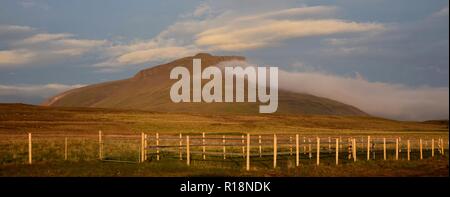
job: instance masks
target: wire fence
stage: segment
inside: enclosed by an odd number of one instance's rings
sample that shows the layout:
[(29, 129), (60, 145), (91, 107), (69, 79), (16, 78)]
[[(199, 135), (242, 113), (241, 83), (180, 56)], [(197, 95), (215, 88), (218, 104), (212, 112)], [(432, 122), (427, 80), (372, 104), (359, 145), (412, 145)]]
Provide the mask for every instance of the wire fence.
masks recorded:
[(244, 166), (248, 171), (253, 168), (270, 167), (277, 168), (280, 164), (293, 166), (310, 165), (338, 165), (360, 161), (397, 160), (419, 160), (444, 156), (448, 150), (448, 136), (417, 136), (413, 137), (403, 136), (356, 136), (352, 135), (344, 136), (317, 136), (279, 133), (273, 134), (244, 134), (228, 133), (220, 134), (196, 133), (182, 134), (166, 133), (162, 134), (156, 133), (144, 133), (131, 135), (105, 134), (99, 131), (98, 135), (26, 134), (28, 135), (0, 135), (0, 163), (20, 163), (47, 162), (64, 160), (69, 161), (79, 161), (98, 160), (110, 162), (123, 162), (132, 163), (155, 162), (165, 159), (184, 161), (187, 165), (204, 162), (234, 163), (236, 165)]

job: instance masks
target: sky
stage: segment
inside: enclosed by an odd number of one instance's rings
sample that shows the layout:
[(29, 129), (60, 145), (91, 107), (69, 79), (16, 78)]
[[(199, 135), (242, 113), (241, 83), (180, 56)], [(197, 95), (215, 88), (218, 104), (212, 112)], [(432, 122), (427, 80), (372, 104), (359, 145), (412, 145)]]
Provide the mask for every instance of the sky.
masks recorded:
[(153, 0), (87, 0), (71, 1), (49, 0), (0, 0), (0, 102), (18, 102), (38, 104), (47, 98), (62, 91), (90, 84), (130, 77), (140, 70), (182, 57), (194, 55), (199, 52), (206, 52), (216, 55), (243, 55), (251, 64), (278, 66), (283, 76), (280, 85), (285, 89), (329, 98), (353, 105), (373, 115), (402, 120), (449, 119), (449, 19), (448, 0), (369, 0), (365, 1), (353, 0), (322, 1), (318, 0), (237, 0), (221, 1), (189, 0), (178, 1), (172, 0), (157, 1)]

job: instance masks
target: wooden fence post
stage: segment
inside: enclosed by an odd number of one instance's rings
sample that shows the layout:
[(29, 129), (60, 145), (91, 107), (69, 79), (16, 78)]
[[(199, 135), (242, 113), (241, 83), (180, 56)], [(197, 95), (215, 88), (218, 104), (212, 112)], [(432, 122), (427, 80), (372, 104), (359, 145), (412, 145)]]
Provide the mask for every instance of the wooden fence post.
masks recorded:
[(186, 161), (188, 166), (190, 166), (190, 146), (189, 135), (187, 135), (186, 138)]
[(410, 141), (408, 138), (407, 143), (407, 159), (409, 162), (410, 158)]
[(244, 143), (245, 145), (244, 135), (242, 135), (241, 138), (241, 143), (242, 153), (242, 157), (245, 158), (245, 148)]
[(161, 160), (160, 159), (160, 155), (159, 152), (160, 154), (159, 143), (159, 133), (156, 133), (156, 137), (155, 135), (156, 141), (156, 153), (157, 161)]
[(307, 154), (306, 151), (306, 144), (305, 146), (306, 142), (306, 137), (303, 137), (303, 154), (307, 155), (305, 154)]
[(144, 133), (144, 161), (147, 161), (148, 144), (148, 135)]
[(316, 140), (317, 144), (316, 150), (317, 148), (316, 152), (317, 150), (317, 156), (316, 163), (317, 167), (320, 163), (320, 139), (318, 136)]
[(65, 143), (64, 148), (65, 146), (64, 151), (64, 160), (67, 160), (68, 158), (68, 140), (66, 136), (65, 138)]
[(445, 143), (443, 138), (441, 138), (442, 143), (441, 144), (441, 148), (442, 150), (441, 151), (442, 155), (446, 155), (444, 154), (445, 148)]
[(259, 150), (259, 156), (261, 159), (262, 155), (262, 144), (261, 146), (262, 142), (261, 135), (258, 136)]
[(328, 153), (331, 153), (331, 137), (328, 137)]
[(434, 157), (434, 153), (435, 147), (434, 138), (433, 138), (431, 143), (432, 143), (431, 147), (433, 147), (431, 149), (432, 153), (432, 157)]
[(276, 168), (277, 164), (277, 138), (276, 134), (274, 134), (273, 141), (273, 167)]
[(357, 154), (356, 156), (357, 152), (356, 141), (356, 138), (353, 138), (352, 142), (353, 144), (352, 143), (353, 153), (353, 159), (355, 163), (357, 159)]
[(299, 164), (299, 136), (298, 134), (294, 135), (296, 136), (296, 165), (298, 168)]
[(206, 150), (205, 141), (205, 132), (202, 132), (202, 156), (204, 161), (206, 158), (206, 153), (205, 155)]
[(144, 162), (145, 153), (144, 149), (145, 149), (144, 145), (145, 147), (144, 142), (145, 135), (142, 131), (141, 134), (141, 146), (140, 151), (141, 149), (140, 161), (141, 163)]
[(312, 147), (311, 140), (312, 139), (308, 138), (308, 142), (309, 146), (308, 144), (309, 159), (313, 158), (312, 157)]
[(339, 138), (334, 139), (336, 140), (336, 165), (338, 165), (339, 161), (339, 145), (340, 141), (339, 143)]
[(386, 160), (387, 159), (386, 148), (386, 138), (383, 138), (383, 159)]
[(226, 157), (226, 142), (225, 135), (222, 136), (223, 151), (223, 158), (225, 161)]
[(102, 132), (103, 131), (99, 130), (98, 138), (99, 148), (99, 152), (98, 157), (99, 155), (99, 160), (102, 160), (103, 158), (103, 145), (102, 136)]
[(370, 160), (370, 136), (368, 136), (367, 139), (367, 160)]
[(32, 134), (30, 133), (28, 133), (28, 163), (31, 164), (32, 164)]
[(353, 146), (352, 148), (353, 144), (353, 140), (351, 138), (347, 138), (347, 147), (348, 157), (347, 155), (348, 160), (352, 159), (353, 151)]
[(182, 137), (182, 133), (180, 133), (179, 136), (179, 160), (183, 160), (182, 153), (182, 140), (183, 142)]
[(423, 152), (422, 147), (423, 149), (422, 144), (422, 140), (420, 137), (419, 142), (420, 156), (420, 160), (424, 159), (423, 158)]
[(396, 138), (396, 156), (395, 157), (397, 161), (399, 157), (399, 138)]
[(249, 171), (250, 169), (250, 135), (251, 134), (247, 133), (247, 146), (246, 153), (247, 151), (246, 156), (246, 170)]

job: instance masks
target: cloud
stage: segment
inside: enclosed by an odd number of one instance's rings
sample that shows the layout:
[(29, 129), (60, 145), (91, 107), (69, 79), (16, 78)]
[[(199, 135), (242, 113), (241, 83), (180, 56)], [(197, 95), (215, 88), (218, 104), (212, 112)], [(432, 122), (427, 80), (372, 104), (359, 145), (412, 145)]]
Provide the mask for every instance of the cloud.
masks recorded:
[(38, 43), (47, 42), (54, 40), (58, 40), (70, 37), (73, 35), (69, 34), (55, 34), (44, 33), (40, 34), (36, 34), (21, 41), (18, 43), (25, 44), (34, 44)]
[(18, 1), (17, 1), (20, 6), (27, 9), (34, 8), (43, 9), (41, 10), (46, 10), (50, 9), (50, 6), (46, 3), (42, 1), (30, 0), (20, 0)]
[(209, 7), (210, 13), (215, 13), (201, 19), (193, 18), (184, 18), (160, 33), (157, 37), (164, 38), (176, 38), (179, 43), (195, 44), (199, 48), (211, 51), (239, 51), (270, 47), (288, 39), (315, 36), (325, 36), (349, 33), (355, 33), (379, 31), (384, 30), (384, 25), (377, 23), (367, 23), (350, 21), (333, 18), (338, 8), (334, 6), (304, 6), (284, 9), (266, 10), (261, 10), (251, 13), (241, 13), (234, 10), (228, 10), (216, 11), (213, 7)]
[(34, 29), (30, 27), (16, 26), (3, 26), (0, 30), (3, 34), (14, 32), (27, 32), (32, 34), (30, 35), (25, 35), (13, 38), (7, 44), (6, 50), (0, 50), (0, 68), (10, 68), (30, 66), (42, 64), (55, 64), (68, 61), (72, 59), (76, 61), (80, 56), (96, 50), (100, 54), (102, 47), (107, 47), (108, 41), (102, 40), (76, 39), (74, 35), (66, 33), (60, 33), (56, 34), (48, 33), (36, 33)]
[(34, 56), (35, 58), (36, 54), (27, 50), (3, 50), (5, 51), (0, 51), (0, 69), (2, 65), (18, 65), (23, 64), (30, 63)]
[[(418, 121), (436, 119), (449, 119), (449, 87), (429, 87), (425, 86), (417, 87), (411, 87), (400, 84), (368, 81), (364, 76), (357, 72), (354, 73), (354, 77), (346, 77), (327, 73), (321, 70), (315, 70), (308, 65), (298, 62), (292, 66), (303, 71), (288, 71), (280, 68), (278, 77), (280, 89), (291, 91), (291, 92), (304, 93), (331, 99), (354, 106), (374, 116), (400, 120), (411, 120)], [(234, 60), (221, 62), (215, 66), (223, 69), (226, 66), (239, 66), (243, 67), (254, 66), (252, 67), (261, 66), (245, 61), (238, 61)]]
[(449, 9), (448, 5), (446, 6), (440, 10), (432, 14), (434, 15), (431, 16), (436, 17), (448, 17), (449, 15)]
[(329, 17), (334, 15), (338, 9), (337, 7), (333, 6), (312, 6), (308, 7), (300, 7), (284, 9), (271, 11), (262, 13), (263, 14), (258, 14), (243, 16), (238, 18), (239, 21), (257, 20), (266, 19), (282, 18), (289, 17), (300, 17), (305, 18), (312, 17), (316, 18), (323, 17)]
[(409, 87), (404, 85), (379, 82), (371, 82), (365, 79), (358, 72), (356, 77), (345, 77), (318, 72), (290, 72), (281, 70), (279, 73), (279, 80), (280, 88), (295, 92), (312, 94), (318, 96), (332, 99), (355, 106), (372, 115), (389, 118), (403, 120), (416, 120), (445, 119), (449, 119), (449, 87), (429, 87), (425, 86), (419, 87)]
[(254, 49), (272, 45), (277, 43), (282, 40), (311, 36), (320, 36), (337, 34), (342, 33), (348, 33), (374, 31), (383, 30), (383, 25), (371, 23), (360, 23), (331, 19), (327, 19), (325, 20), (299, 20), (295, 21), (289, 20), (276, 20), (254, 21), (248, 24), (238, 24), (234, 23), (221, 27), (204, 31), (197, 35), (196, 44), (209, 46), (215, 49), (230, 51)]
[(103, 51), (103, 55), (107, 58), (106, 60), (95, 64), (93, 66), (107, 72), (113, 72), (118, 71), (124, 67), (132, 65), (145, 64), (152, 62), (162, 61), (179, 58), (186, 56), (192, 55), (200, 51), (195, 46), (191, 45), (180, 45), (176, 43), (169, 39), (163, 39), (155, 38), (150, 40), (138, 41), (134, 43), (123, 44), (119, 45), (115, 45), (108, 47)]
[(198, 6), (197, 7), (192, 14), (192, 16), (197, 17), (199, 17), (207, 15), (210, 13), (211, 13), (211, 7), (205, 2), (203, 3), (202, 3)]
[(152, 38), (126, 43), (114, 43), (114, 41), (81, 39), (77, 39), (75, 35), (68, 33), (43, 33), (27, 27), (13, 26), (3, 27), (4, 31), (12, 31), (27, 30), (32, 33), (23, 37), (13, 39), (0, 53), (0, 68), (7, 68), (21, 66), (29, 66), (39, 64), (57, 64), (63, 61), (73, 60), (82, 62), (83, 55), (93, 57), (93, 67), (103, 70), (119, 70), (124, 67), (164, 61), (194, 54), (200, 51), (241, 51), (274, 46), (288, 39), (315, 36), (324, 36), (348, 33), (375, 31), (383, 29), (383, 25), (374, 23), (362, 23), (332, 18), (338, 8), (333, 6), (306, 6), (283, 9), (265, 10), (257, 10), (250, 13), (228, 9), (223, 10), (214, 6), (210, 3), (204, 2), (199, 5), (189, 14), (181, 16), (179, 20)]
[(20, 33), (29, 32), (35, 30), (31, 27), (26, 26), (10, 25), (0, 25), (0, 36), (7, 34), (11, 34)]
[(82, 84), (78, 84), (70, 85), (54, 83), (49, 84), (43, 84), (39, 85), (33, 84), (34, 85), (29, 84), (7, 85), (0, 85), (0, 102), (20, 102), (37, 104), (52, 96), (67, 90), (82, 87), (86, 85)]
[(105, 55), (107, 59), (93, 66), (110, 71), (129, 65), (144, 64), (172, 59), (194, 54), (200, 51), (232, 51), (247, 50), (271, 46), (287, 39), (311, 36), (318, 36), (383, 30), (383, 25), (374, 23), (360, 23), (335, 19), (320, 19), (332, 16), (338, 8), (331, 6), (321, 6), (301, 7), (268, 11), (261, 11), (251, 14), (236, 13), (232, 10), (218, 10), (206, 3), (201, 3), (192, 13), (182, 15), (181, 20), (170, 26), (151, 39), (138, 41), (134, 43), (116, 45), (106, 50)]

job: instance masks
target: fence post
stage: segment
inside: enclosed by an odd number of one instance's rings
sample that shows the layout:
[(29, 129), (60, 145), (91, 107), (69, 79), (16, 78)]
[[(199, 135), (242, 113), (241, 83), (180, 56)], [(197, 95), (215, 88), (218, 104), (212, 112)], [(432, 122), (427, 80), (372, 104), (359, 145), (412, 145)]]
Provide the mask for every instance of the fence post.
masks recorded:
[(352, 145), (353, 151), (353, 157), (355, 163), (357, 159), (356, 154), (356, 149), (357, 151), (356, 146), (356, 138), (353, 138), (352, 143), (354, 144)]
[(144, 141), (145, 135), (142, 131), (141, 133), (141, 142), (140, 153), (141, 153), (140, 157), (140, 161), (141, 163), (144, 162), (144, 154), (145, 156), (144, 148), (145, 150), (144, 145)]
[(68, 140), (66, 136), (65, 138), (65, 143), (64, 148), (65, 146), (64, 151), (64, 160), (67, 160), (68, 158)]
[(183, 142), (182, 137), (182, 133), (180, 133), (179, 136), (179, 160), (183, 160), (182, 153), (182, 140)]
[(408, 138), (407, 143), (407, 159), (409, 162), (410, 158), (410, 141)]
[(422, 139), (420, 137), (419, 141), (419, 144), (420, 148), (419, 146), (420, 152), (420, 160), (424, 159), (423, 158), (422, 144)]
[(317, 167), (320, 163), (320, 139), (318, 136), (316, 140), (317, 142), (317, 148), (316, 146), (317, 152), (317, 157), (316, 161)]
[(431, 144), (432, 142), (431, 148), (432, 146), (431, 150), (432, 152), (432, 157), (434, 157), (435, 144), (434, 146), (435, 142), (434, 144), (434, 138), (433, 137)]
[(242, 157), (245, 158), (245, 148), (244, 143), (245, 145), (244, 135), (241, 136), (241, 141), (242, 153)]
[(309, 143), (308, 147), (309, 157), (311, 160), (312, 156), (312, 147), (311, 140), (312, 139), (308, 138), (308, 145)]
[(441, 151), (442, 155), (446, 155), (444, 154), (445, 148), (445, 143), (442, 137), (441, 139), (442, 143), (441, 144), (441, 148), (442, 150)]
[(299, 136), (300, 135), (296, 134), (296, 165), (298, 168), (299, 164)]
[(148, 144), (148, 134), (145, 134), (144, 132), (144, 161), (147, 161)]
[(98, 135), (99, 139), (98, 137), (99, 143), (98, 141), (99, 145), (99, 155), (98, 153), (99, 157), (99, 160), (102, 160), (103, 158), (103, 149), (102, 151), (103, 147), (102, 135), (102, 131), (100, 130), (99, 130), (99, 135), (98, 133), (99, 137)]
[(206, 158), (206, 153), (205, 155), (206, 150), (205, 143), (205, 132), (202, 132), (202, 156), (204, 161)]
[(247, 151), (246, 156), (246, 170), (249, 171), (250, 169), (250, 135), (251, 134), (247, 133), (247, 146), (246, 153)]
[(367, 139), (367, 160), (370, 160), (370, 136), (368, 136)]
[(188, 166), (190, 166), (190, 148), (189, 135), (187, 135), (186, 138), (186, 159), (187, 157), (186, 161)]
[(386, 148), (386, 138), (383, 138), (383, 157), (385, 161), (387, 159)]
[(155, 135), (156, 141), (156, 153), (157, 161), (159, 161), (160, 160), (160, 156), (159, 152), (160, 154), (159, 145), (159, 133), (156, 133), (156, 137)]
[(306, 144), (305, 146), (306, 142), (306, 138), (304, 137), (303, 137), (303, 154), (306, 155)]
[(336, 143), (336, 165), (338, 165), (339, 161), (339, 145), (340, 141), (339, 143), (339, 138), (337, 138), (335, 139)]
[(274, 134), (273, 141), (273, 167), (276, 168), (277, 164), (277, 138), (276, 134)]
[(28, 154), (29, 152), (28, 157), (28, 163), (31, 164), (32, 164), (32, 134), (30, 133), (28, 133)]
[(398, 160), (399, 156), (399, 140), (400, 139), (396, 138), (396, 160)]
[(225, 135), (222, 136), (223, 151), (223, 158), (225, 161), (226, 157), (226, 144)]
[(331, 153), (331, 137), (328, 137), (328, 153)]
[(262, 155), (262, 147), (261, 143), (262, 143), (261, 135), (258, 136), (259, 150), (259, 156), (261, 159)]

